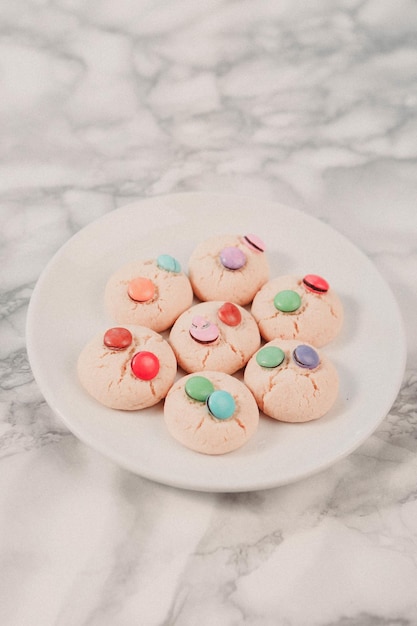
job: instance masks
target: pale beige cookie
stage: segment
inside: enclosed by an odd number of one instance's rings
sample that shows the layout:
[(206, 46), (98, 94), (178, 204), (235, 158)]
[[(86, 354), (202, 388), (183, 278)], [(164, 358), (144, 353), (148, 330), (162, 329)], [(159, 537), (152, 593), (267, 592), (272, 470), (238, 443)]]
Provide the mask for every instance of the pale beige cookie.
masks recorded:
[(266, 283), (255, 296), (251, 308), (251, 312), (258, 324), (262, 337), (267, 341), (277, 338), (286, 339), (298, 339), (320, 347), (332, 341), (340, 332), (343, 322), (343, 309), (341, 301), (335, 292), (324, 279), (318, 276), (308, 275), (304, 277), (285, 275), (276, 278)]
[(177, 368), (177, 363), (172, 349), (162, 336), (146, 327), (134, 326), (126, 326), (107, 329), (96, 336), (84, 347), (78, 358), (77, 369), (79, 380), (86, 391), (101, 404), (114, 409), (137, 410), (154, 405), (164, 398), (175, 379)]
[(195, 372), (201, 370), (216, 370), (231, 374), (243, 367), (251, 356), (260, 346), (260, 333), (256, 322), (250, 313), (243, 308), (230, 302), (216, 301), (198, 303), (182, 314), (173, 325), (169, 337), (169, 342), (173, 349), (179, 365), (187, 372)]
[(222, 235), (213, 237), (200, 243), (193, 252), (188, 262), (189, 276), (195, 295), (201, 300), (219, 300), (230, 301), (240, 305), (245, 305), (251, 302), (255, 294), (269, 278), (269, 265), (264, 251), (265, 246), (261, 239), (255, 235)]
[(120, 268), (109, 278), (105, 290), (105, 306), (111, 317), (119, 324), (135, 324), (149, 327), (157, 332), (161, 332), (169, 328), (181, 313), (192, 305), (193, 295), (192, 289), (189, 279), (181, 270), (178, 261), (168, 255), (162, 255), (155, 260), (135, 261), (127, 264)]
[(172, 386), (165, 400), (164, 407), (164, 419), (169, 432), (178, 441), (185, 446), (198, 452), (213, 455), (223, 454), (241, 447), (253, 436), (257, 429), (259, 420), (259, 412), (255, 399), (247, 387), (238, 379), (224, 373), (209, 371), (205, 371), (183, 377)]
[(245, 369), (244, 376), (244, 382), (252, 392), (261, 411), (274, 419), (286, 422), (305, 422), (317, 419), (327, 413), (336, 400), (338, 392), (338, 373), (332, 362), (322, 353), (312, 346), (295, 340), (282, 340), (276, 339), (266, 344), (251, 357)]

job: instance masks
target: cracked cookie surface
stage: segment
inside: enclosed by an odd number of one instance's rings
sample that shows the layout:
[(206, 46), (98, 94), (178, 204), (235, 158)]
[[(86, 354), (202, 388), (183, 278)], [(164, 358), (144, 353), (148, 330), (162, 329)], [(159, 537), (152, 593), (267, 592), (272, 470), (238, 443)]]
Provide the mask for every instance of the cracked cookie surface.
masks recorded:
[[(223, 235), (210, 238), (200, 243), (195, 249), (190, 257), (188, 265), (189, 269), (189, 277), (195, 294), (201, 301), (216, 300), (228, 300), (240, 305), (245, 305), (251, 302), (255, 294), (269, 278), (269, 265), (265, 252), (248, 247), (241, 236), (235, 235)], [(222, 250), (229, 247), (236, 248), (245, 255), (246, 263), (238, 269), (228, 269), (222, 264), (220, 256)]]
[[(164, 405), (164, 419), (168, 430), (173, 437), (183, 445), (197, 452), (214, 455), (223, 454), (237, 449), (244, 445), (256, 432), (259, 421), (259, 410), (252, 394), (248, 388), (238, 379), (225, 373), (212, 371), (205, 371), (185, 376), (176, 382), (167, 394)], [(192, 398), (187, 395), (185, 388), (187, 381), (198, 374), (212, 382), (214, 389), (226, 391), (233, 397), (235, 404), (235, 411), (229, 419), (220, 420), (211, 415), (206, 403)]]
[[(84, 347), (79, 356), (77, 364), (77, 371), (80, 382), (86, 391), (100, 403), (113, 409), (130, 410), (142, 409), (156, 404), (165, 397), (175, 378), (177, 369), (177, 364), (175, 356), (171, 348), (161, 335), (146, 327), (134, 326), (124, 326), (131, 332), (132, 340), (130, 345), (124, 349), (113, 349), (105, 345), (103, 341), (104, 332), (97, 335)], [(131, 365), (132, 357), (142, 351), (150, 352), (156, 356), (159, 361), (159, 370), (156, 376), (149, 380), (142, 380), (134, 375)]]
[[(252, 355), (260, 347), (260, 335), (258, 327), (252, 315), (242, 307), (235, 305), (241, 316), (240, 322), (235, 325), (227, 324), (219, 318), (219, 311), (226, 303), (222, 301), (211, 301), (197, 304), (191, 307), (180, 316), (174, 324), (169, 335), (169, 342), (174, 351), (180, 366), (188, 373), (204, 370), (213, 370), (233, 374), (244, 366)], [(202, 343), (195, 340), (189, 332), (194, 316), (201, 316), (211, 323), (216, 325), (218, 329), (218, 339), (209, 343)]]
[[(251, 312), (258, 324), (261, 335), (267, 341), (277, 338), (284, 339), (299, 339), (320, 348), (336, 338), (342, 328), (343, 320), (343, 307), (341, 301), (335, 291), (330, 289), (325, 293), (314, 293), (306, 289), (301, 276), (285, 275), (273, 279), (265, 284), (254, 297)], [(277, 309), (273, 302), (276, 295), (287, 290), (298, 294), (301, 301), (299, 308), (294, 311), (285, 312)]]
[[(181, 313), (192, 305), (193, 295), (191, 284), (185, 273), (167, 271), (158, 267), (156, 260), (130, 262), (123, 266), (111, 275), (106, 285), (104, 299), (106, 308), (112, 319), (119, 324), (136, 324), (149, 327), (157, 332), (161, 332), (169, 328)], [(154, 287), (154, 293), (150, 299), (142, 302), (135, 301), (129, 295), (129, 284), (139, 277), (150, 280)]]
[[(291, 422), (304, 422), (318, 419), (327, 413), (334, 404), (338, 394), (339, 382), (337, 370), (329, 358), (322, 353), (318, 353), (320, 361), (317, 367), (310, 369), (298, 365), (293, 356), (293, 352), (298, 346), (305, 345), (301, 341), (276, 339), (269, 342), (253, 355), (246, 366), (244, 374), (244, 382), (252, 392), (260, 410), (268, 416), (280, 421)], [(258, 364), (257, 355), (267, 347), (276, 347), (284, 352), (283, 362), (275, 367), (263, 367)]]

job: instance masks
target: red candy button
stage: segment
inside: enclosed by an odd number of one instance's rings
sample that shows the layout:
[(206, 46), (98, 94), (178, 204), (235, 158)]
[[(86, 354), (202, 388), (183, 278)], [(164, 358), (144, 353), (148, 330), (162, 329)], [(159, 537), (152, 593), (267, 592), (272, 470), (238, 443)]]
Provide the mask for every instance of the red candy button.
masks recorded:
[(155, 291), (155, 286), (153, 282), (149, 279), (144, 277), (138, 277), (131, 280), (128, 285), (128, 294), (131, 299), (137, 302), (145, 302), (150, 300), (153, 298)]
[(131, 361), (131, 368), (134, 375), (139, 379), (147, 381), (155, 378), (159, 371), (160, 367), (159, 359), (156, 356), (156, 355), (148, 351), (140, 351), (134, 355)]
[(235, 304), (229, 302), (225, 302), (219, 309), (218, 312), (218, 316), (220, 320), (224, 323), (229, 326), (237, 326), (241, 321), (241, 312)]
[(325, 279), (317, 275), (306, 275), (303, 279), (304, 286), (310, 291), (316, 293), (326, 293), (329, 289), (329, 285)]
[(128, 329), (120, 327), (113, 327), (115, 328), (108, 329), (104, 335), (103, 341), (105, 346), (112, 349), (117, 350), (123, 350), (127, 348), (131, 345), (132, 341), (132, 335)]

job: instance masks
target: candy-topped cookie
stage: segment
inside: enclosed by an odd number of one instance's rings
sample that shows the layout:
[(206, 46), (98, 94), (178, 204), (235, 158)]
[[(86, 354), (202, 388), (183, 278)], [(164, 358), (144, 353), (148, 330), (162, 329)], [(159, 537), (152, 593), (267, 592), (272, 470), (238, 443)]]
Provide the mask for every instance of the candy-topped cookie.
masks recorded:
[(276, 339), (264, 345), (250, 359), (245, 369), (244, 376), (244, 382), (252, 392), (260, 409), (268, 416), (280, 421), (291, 422), (305, 422), (317, 419), (325, 415), (334, 404), (338, 394), (339, 382), (337, 371), (334, 365), (325, 355), (309, 344), (298, 341)]
[(119, 324), (136, 324), (149, 327), (157, 332), (161, 332), (169, 328), (181, 313), (191, 305), (193, 298), (192, 288), (188, 278), (175, 258), (166, 254), (161, 254), (156, 260), (136, 261), (126, 264), (118, 270), (109, 278), (105, 290), (105, 306), (111, 317)]
[(129, 410), (137, 410), (154, 405), (165, 397), (175, 378), (177, 370), (176, 358), (170, 346), (162, 336), (146, 327), (136, 326), (111, 327), (95, 336), (83, 349), (78, 358), (77, 369), (79, 380), (86, 391), (101, 404), (114, 409)]
[(227, 374), (213, 371), (205, 371), (187, 375), (174, 383), (167, 395), (164, 404), (164, 420), (170, 434), (183, 445), (197, 452), (213, 455), (223, 454), (239, 448), (247, 442), (257, 430), (259, 419), (259, 410), (251, 392), (240, 380)]
[(230, 301), (240, 305), (245, 305), (251, 302), (255, 294), (269, 278), (269, 265), (265, 253), (265, 244), (257, 235), (250, 234), (242, 236), (232, 235), (215, 236), (200, 243), (193, 251), (188, 263), (189, 277), (195, 294), (201, 301), (216, 300)]
[(338, 296), (323, 277), (317, 275), (309, 274), (303, 277), (288, 275), (278, 277), (266, 283), (255, 296), (252, 303), (251, 312), (258, 324), (262, 337), (267, 341), (277, 338), (286, 339), (298, 339), (320, 347), (335, 339), (341, 329), (343, 322), (343, 306)]
[(172, 327), (169, 337), (169, 342), (174, 351), (179, 365), (187, 372), (195, 372), (201, 370), (216, 370), (232, 374), (244, 366), (250, 357), (260, 346), (260, 333), (256, 322), (250, 313), (240, 306), (230, 302), (218, 301), (209, 301), (196, 304), (180, 315)]

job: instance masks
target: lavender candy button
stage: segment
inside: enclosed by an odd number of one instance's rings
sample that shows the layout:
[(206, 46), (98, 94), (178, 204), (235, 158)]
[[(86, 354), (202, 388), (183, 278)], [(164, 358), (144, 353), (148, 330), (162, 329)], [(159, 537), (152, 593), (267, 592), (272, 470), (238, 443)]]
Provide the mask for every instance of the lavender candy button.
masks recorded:
[(293, 354), (294, 361), (301, 367), (309, 369), (315, 369), (319, 365), (320, 361), (318, 353), (311, 347), (307, 345), (299, 345), (294, 349)]
[(222, 264), (226, 269), (235, 270), (239, 269), (246, 264), (246, 255), (241, 249), (236, 247), (230, 246), (222, 249), (220, 253), (220, 260)]

